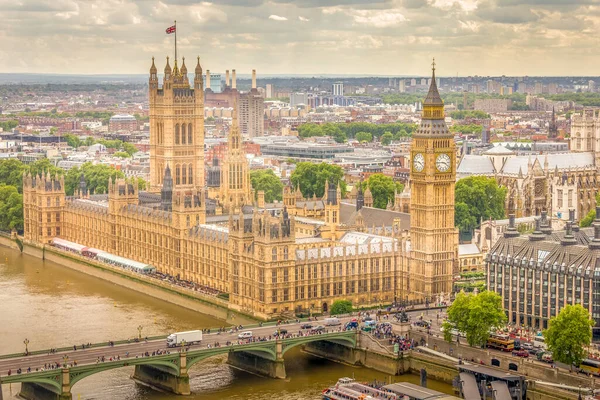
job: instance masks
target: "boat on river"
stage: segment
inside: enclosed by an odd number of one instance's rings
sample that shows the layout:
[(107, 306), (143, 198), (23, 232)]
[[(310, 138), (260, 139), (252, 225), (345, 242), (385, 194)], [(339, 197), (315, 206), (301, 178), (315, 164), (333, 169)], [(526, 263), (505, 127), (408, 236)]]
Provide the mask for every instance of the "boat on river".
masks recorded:
[(396, 394), (380, 390), (358, 382), (351, 378), (340, 378), (335, 385), (326, 389), (322, 392), (323, 400), (401, 400)]

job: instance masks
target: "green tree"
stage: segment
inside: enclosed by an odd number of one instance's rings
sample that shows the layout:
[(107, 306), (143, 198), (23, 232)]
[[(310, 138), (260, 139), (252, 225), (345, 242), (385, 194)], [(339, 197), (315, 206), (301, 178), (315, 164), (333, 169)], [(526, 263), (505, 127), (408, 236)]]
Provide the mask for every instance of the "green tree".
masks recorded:
[(115, 158), (116, 157), (123, 158), (129, 158), (132, 156), (129, 153), (121, 151), (114, 153)]
[(330, 183), (340, 184), (343, 197), (346, 192), (346, 184), (343, 180), (344, 172), (340, 166), (324, 163), (317, 164), (310, 162), (301, 162), (298, 163), (290, 178), (294, 188), (299, 187), (304, 197), (309, 198), (315, 196), (319, 198), (323, 197), (325, 190), (325, 185), (326, 181)]
[(570, 365), (579, 365), (585, 357), (585, 351), (584, 347), (590, 344), (592, 336), (592, 328), (595, 324), (595, 321), (591, 319), (588, 310), (579, 304), (574, 305), (568, 305), (562, 309), (558, 315), (552, 318), (549, 322), (548, 329), (543, 332), (545, 341), (555, 360)]
[[(490, 178), (479, 176), (474, 176), (461, 179), (456, 183), (455, 192), (455, 226), (465, 228), (473, 225), (473, 219), (476, 227), (481, 220), (494, 219), (500, 219), (504, 217), (504, 208), (506, 193), (506, 188), (499, 186), (494, 178)], [(465, 218), (468, 214), (469, 218)]]
[(148, 182), (142, 178), (140, 177), (136, 177), (138, 178), (134, 178), (137, 182), (138, 190), (147, 190), (148, 186)]
[(352, 312), (353, 310), (353, 306), (351, 301), (347, 300), (337, 300), (335, 301), (334, 301), (330, 309), (330, 314), (333, 315), (348, 314)]
[(506, 322), (507, 318), (502, 307), (502, 299), (500, 295), (495, 292), (489, 291), (483, 291), (476, 295), (474, 294), (459, 293), (453, 303), (448, 309), (448, 319), (443, 323), (444, 337), (446, 341), (452, 342), (452, 337), (451, 330), (454, 329), (464, 333), (470, 346), (484, 346), (488, 340), (491, 330), (502, 327)]
[(22, 180), (23, 176), (23, 171), (25, 170), (25, 166), (22, 162), (15, 158), (5, 159), (0, 161), (0, 182), (5, 185), (12, 186), (16, 187), (20, 194), (22, 192), (22, 188), (23, 184)]
[(7, 231), (15, 229), (21, 233), (23, 229), (23, 195), (19, 193), (16, 186), (0, 184), (0, 230)]
[(134, 145), (130, 143), (126, 142), (125, 141), (122, 145), (122, 150), (127, 153), (131, 156), (139, 151), (138, 148)]
[(391, 132), (387, 132), (383, 134), (381, 138), (381, 144), (385, 146), (389, 145), (392, 141), (394, 138), (393, 134)]
[(67, 144), (71, 147), (75, 148), (81, 147), (82, 143), (79, 137), (73, 134), (66, 134), (61, 137), (67, 142)]
[(303, 124), (298, 127), (298, 133), (300, 137), (304, 138), (316, 136), (324, 136), (324, 134), (321, 126), (313, 123), (306, 123), (308, 124)]
[(86, 138), (83, 143), (86, 146), (93, 146), (91, 145), (95, 144), (95, 139), (92, 137), (90, 136)]
[(394, 202), (394, 196), (397, 188), (393, 179), (380, 173), (369, 176), (367, 183), (373, 197), (373, 207), (383, 209), (387, 208), (388, 201)]
[(268, 204), (276, 200), (282, 200), (283, 184), (271, 169), (264, 169), (262, 170), (255, 170), (250, 173), (250, 177), (252, 188), (257, 192), (261, 190), (265, 191), (265, 200)]
[(360, 142), (370, 142), (373, 140), (373, 136), (371, 133), (365, 132), (358, 132), (354, 138)]
[[(596, 218), (596, 210), (592, 208), (585, 217), (580, 220), (580, 226), (583, 227), (587, 227), (591, 226), (591, 225)], [(600, 205), (600, 193), (597, 193), (595, 198), (596, 202), (596, 206)]]
[(49, 173), (53, 177), (63, 175), (64, 170), (52, 164), (48, 158), (42, 158), (27, 166), (27, 171), (34, 175), (44, 174)]
[(2, 128), (2, 130), (8, 132), (12, 131), (12, 129), (16, 128), (19, 124), (18, 120), (9, 120), (7, 121), (0, 121), (0, 128)]
[[(81, 173), (83, 172), (88, 191), (93, 194), (93, 193), (102, 194), (107, 192), (108, 186), (108, 182), (110, 178), (124, 178), (125, 176), (123, 172), (107, 165), (101, 164), (94, 165), (90, 162), (88, 162), (79, 167), (74, 167), (69, 170), (65, 177), (65, 187), (66, 195), (70, 196), (75, 194), (77, 192), (79, 185)], [(138, 188), (140, 184), (138, 180)]]

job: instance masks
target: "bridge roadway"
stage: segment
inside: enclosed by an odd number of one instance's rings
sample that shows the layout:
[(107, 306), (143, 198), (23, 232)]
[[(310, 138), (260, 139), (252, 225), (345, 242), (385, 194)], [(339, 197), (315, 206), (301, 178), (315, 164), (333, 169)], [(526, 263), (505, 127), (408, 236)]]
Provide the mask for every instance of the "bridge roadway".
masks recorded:
[[(110, 358), (120, 356), (121, 361), (128, 359), (135, 359), (136, 355), (140, 357), (146, 352), (151, 353), (156, 350), (178, 352), (178, 348), (166, 348), (166, 339), (158, 339), (149, 341), (134, 342), (112, 346), (96, 347), (81, 349), (81, 343), (76, 351), (71, 350), (48, 354), (41, 354), (25, 356), (24, 355), (12, 358), (0, 359), (0, 376), (8, 376), (8, 369), (14, 375), (18, 368), (22, 368), (22, 374), (26, 374), (29, 366), (34, 373), (36, 368), (41, 369), (46, 364), (65, 364), (64, 356), (69, 357), (66, 361), (70, 367), (72, 362), (76, 361), (78, 366), (96, 363), (98, 358), (105, 357), (105, 362), (108, 362)], [(299, 328), (305, 322), (282, 324), (278, 327), (273, 325), (260, 327), (254, 327), (231, 333), (223, 332), (219, 334), (215, 332), (203, 335), (202, 343), (188, 346), (190, 351), (195, 350), (206, 349), (210, 344), (212, 348), (218, 342), (223, 347), (227, 341), (237, 343), (239, 332), (249, 330), (253, 332), (254, 337), (272, 337), (278, 328), (287, 329), (288, 334), (297, 335), (301, 330), (307, 334), (309, 330)], [(330, 332), (336, 331), (355, 316), (339, 318), (343, 325), (324, 328)], [(325, 324), (322, 318), (321, 320), (308, 322), (314, 326)], [(248, 341), (239, 341), (244, 344)]]

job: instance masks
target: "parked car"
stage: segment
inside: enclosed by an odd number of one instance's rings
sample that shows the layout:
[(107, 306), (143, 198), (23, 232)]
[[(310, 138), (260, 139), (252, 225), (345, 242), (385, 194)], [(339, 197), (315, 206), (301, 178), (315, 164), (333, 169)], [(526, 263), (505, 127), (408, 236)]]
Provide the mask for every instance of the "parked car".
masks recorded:
[(305, 323), (300, 326), (301, 329), (310, 329), (314, 326), (313, 325), (309, 323)]
[(512, 352), (513, 357), (514, 356), (526, 358), (529, 357), (529, 352), (526, 350), (516, 350)]

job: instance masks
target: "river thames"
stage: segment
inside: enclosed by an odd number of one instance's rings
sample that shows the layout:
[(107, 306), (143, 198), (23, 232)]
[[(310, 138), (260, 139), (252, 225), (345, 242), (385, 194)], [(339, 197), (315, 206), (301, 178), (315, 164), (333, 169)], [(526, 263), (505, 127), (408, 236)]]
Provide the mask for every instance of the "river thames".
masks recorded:
[[(172, 332), (222, 326), (224, 321), (170, 304), (60, 266), (56, 264), (22, 254), (0, 246), (0, 354), (14, 353), (24, 351), (24, 339), (28, 338), (30, 351), (83, 343), (132, 338), (138, 335), (137, 327), (141, 325), (143, 336), (165, 335)], [(279, 380), (259, 377), (233, 368), (225, 364), (226, 356), (211, 358), (192, 367), (189, 372), (192, 395), (185, 398), (196, 400), (225, 399), (289, 400), (320, 399), (320, 392), (344, 376), (354, 377), (359, 381), (387, 380), (388, 376), (377, 371), (343, 365), (308, 355), (294, 348), (286, 356), (286, 371), (289, 379)], [(134, 368), (122, 368), (93, 375), (76, 384), (72, 390), (74, 399), (174, 400), (182, 397), (154, 391), (135, 383), (129, 378)], [(2, 385), (4, 399), (12, 398), (18, 393), (19, 385)], [(428, 387), (452, 394), (451, 386), (430, 380)], [(390, 377), (394, 381), (408, 381), (418, 384), (418, 377), (413, 375)]]

